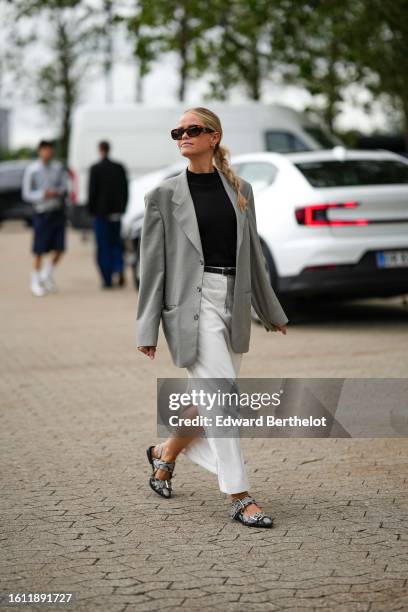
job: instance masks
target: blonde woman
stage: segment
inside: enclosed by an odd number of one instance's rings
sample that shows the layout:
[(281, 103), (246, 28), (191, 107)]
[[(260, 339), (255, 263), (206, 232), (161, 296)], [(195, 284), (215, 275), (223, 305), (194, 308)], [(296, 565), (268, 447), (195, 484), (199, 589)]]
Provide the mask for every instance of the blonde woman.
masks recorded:
[[(253, 192), (250, 184), (235, 174), (229, 163), (229, 150), (221, 144), (223, 134), (220, 119), (208, 108), (196, 107), (185, 111), (171, 132), (182, 156), (188, 159), (188, 166), (179, 175), (164, 180), (145, 195), (145, 213), (141, 242), (140, 281), (137, 311), (137, 348), (151, 360), (155, 357), (160, 319), (174, 364), (179, 367), (185, 367), (189, 378), (222, 378), (233, 380), (238, 377), (243, 354), (249, 350), (252, 304), (266, 330), (286, 333), (287, 318), (270, 284), (257, 231)], [(230, 517), (248, 526), (273, 527), (273, 518), (265, 514), (248, 491), (249, 484), (239, 437), (227, 438), (172, 435), (164, 443), (148, 446), (147, 456), (152, 468), (149, 484), (156, 493), (170, 499), (172, 492), (172, 477), (177, 456), (181, 451), (193, 461), (217, 475), (220, 490), (231, 497)]]

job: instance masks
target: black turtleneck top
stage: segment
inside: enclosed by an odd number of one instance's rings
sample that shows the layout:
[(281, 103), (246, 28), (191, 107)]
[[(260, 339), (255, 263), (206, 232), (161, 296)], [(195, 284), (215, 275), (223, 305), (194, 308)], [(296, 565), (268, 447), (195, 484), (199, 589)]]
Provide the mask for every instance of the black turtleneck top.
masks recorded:
[(204, 173), (195, 173), (186, 168), (187, 179), (196, 214), (203, 252), (205, 265), (216, 266), (236, 266), (236, 213), (233, 205), (225, 189), (218, 171), (214, 166), (214, 172)]

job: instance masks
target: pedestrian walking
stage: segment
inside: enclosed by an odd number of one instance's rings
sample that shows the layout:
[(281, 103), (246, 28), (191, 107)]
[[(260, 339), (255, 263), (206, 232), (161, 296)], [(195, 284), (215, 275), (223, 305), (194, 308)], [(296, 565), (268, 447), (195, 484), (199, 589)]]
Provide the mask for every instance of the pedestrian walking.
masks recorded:
[[(219, 118), (210, 110), (199, 106), (185, 111), (171, 134), (183, 156), (189, 160), (187, 168), (177, 175), (162, 181), (145, 195), (145, 214), (141, 238), (140, 281), (137, 312), (137, 348), (151, 359), (155, 358), (160, 319), (174, 364), (179, 367), (185, 367), (189, 378), (224, 378), (232, 382), (238, 376), (243, 354), (249, 350), (252, 303), (266, 330), (286, 333), (288, 319), (271, 287), (257, 230), (253, 191), (250, 183), (236, 175), (229, 163), (227, 148), (221, 145), (222, 127)], [(239, 437), (206, 437), (171, 435), (165, 442), (147, 447), (147, 456), (152, 468), (149, 484), (154, 491), (165, 498), (170, 498), (172, 493), (172, 477), (177, 456), (181, 451), (193, 461), (217, 475), (220, 490), (230, 496), (231, 505), (230, 516), (247, 526), (272, 527), (273, 519), (263, 511), (248, 491), (249, 484)]]
[(111, 288), (115, 277), (117, 287), (123, 287), (125, 283), (123, 252), (123, 241), (121, 235), (121, 217), (125, 211), (128, 198), (128, 182), (126, 170), (123, 165), (110, 159), (110, 143), (106, 141), (101, 141), (98, 146), (101, 159), (90, 168), (88, 191), (88, 211), (93, 217), (93, 224), (96, 246), (96, 260), (102, 280), (102, 289)]
[[(60, 260), (65, 249), (65, 234), (66, 224), (65, 201), (68, 190), (68, 175), (62, 163), (53, 159), (54, 151), (53, 142), (42, 139), (37, 148), (38, 159), (27, 166), (23, 177), (22, 198), (33, 205), (33, 240), (32, 244), (33, 262), (33, 269), (31, 274), (30, 287), (32, 294), (37, 297), (43, 296), (47, 293), (55, 293), (57, 289), (54, 278), (54, 271), (57, 264)], [(44, 254), (52, 252), (51, 258), (42, 265)]]

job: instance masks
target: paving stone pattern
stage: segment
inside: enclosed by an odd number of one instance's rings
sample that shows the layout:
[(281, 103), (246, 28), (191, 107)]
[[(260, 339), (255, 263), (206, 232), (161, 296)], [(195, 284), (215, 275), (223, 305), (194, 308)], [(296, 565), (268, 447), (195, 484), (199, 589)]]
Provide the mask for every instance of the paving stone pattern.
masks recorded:
[[(185, 375), (172, 365), (161, 331), (157, 359), (151, 362), (135, 349), (134, 325), (136, 294), (130, 285), (123, 291), (102, 292), (93, 266), (93, 244), (71, 231), (68, 238), (69, 251), (56, 276), (60, 290), (57, 295), (34, 299), (28, 291), (30, 233), (14, 227), (1, 231), (1, 392), (0, 431), (1, 509), (0, 592), (75, 592), (75, 611), (134, 611), (183, 610), (251, 612), (284, 611), (386, 612), (408, 609), (408, 544), (407, 439), (304, 439), (242, 440), (254, 497), (276, 518), (273, 530), (249, 529), (229, 519), (227, 497), (219, 492), (215, 477), (182, 456), (177, 460), (173, 499), (163, 501), (147, 485), (149, 470), (144, 449), (158, 440), (155, 434), (156, 377)], [(408, 360), (402, 361), (407, 338), (402, 335), (405, 314), (397, 304), (389, 312), (394, 323), (377, 324), (375, 331), (358, 316), (347, 326), (333, 320), (314, 320), (292, 327), (288, 336), (268, 334), (254, 324), (250, 352), (245, 356), (241, 376), (348, 376), (351, 371), (370, 376), (407, 376)], [(63, 606), (20, 606), (32, 610), (61, 610)], [(378, 346), (368, 357), (362, 347)], [(16, 610), (16, 606), (0, 606), (0, 610)], [(385, 347), (387, 359), (379, 353)]]

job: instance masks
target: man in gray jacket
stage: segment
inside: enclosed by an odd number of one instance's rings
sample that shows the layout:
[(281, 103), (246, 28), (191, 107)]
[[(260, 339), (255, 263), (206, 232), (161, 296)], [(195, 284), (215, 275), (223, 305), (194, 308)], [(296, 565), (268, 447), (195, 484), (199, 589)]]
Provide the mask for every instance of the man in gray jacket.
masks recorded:
[[(38, 146), (38, 159), (27, 167), (23, 178), (22, 195), (24, 200), (33, 204), (33, 228), (34, 232), (32, 250), (34, 256), (30, 287), (33, 295), (39, 297), (56, 291), (56, 287), (53, 277), (53, 272), (65, 249), (65, 235), (66, 219), (64, 207), (64, 201), (68, 188), (67, 174), (61, 163), (52, 159), (53, 155), (53, 143), (42, 139)], [(47, 262), (43, 268), (41, 266), (43, 254), (53, 251), (51, 260)]]

